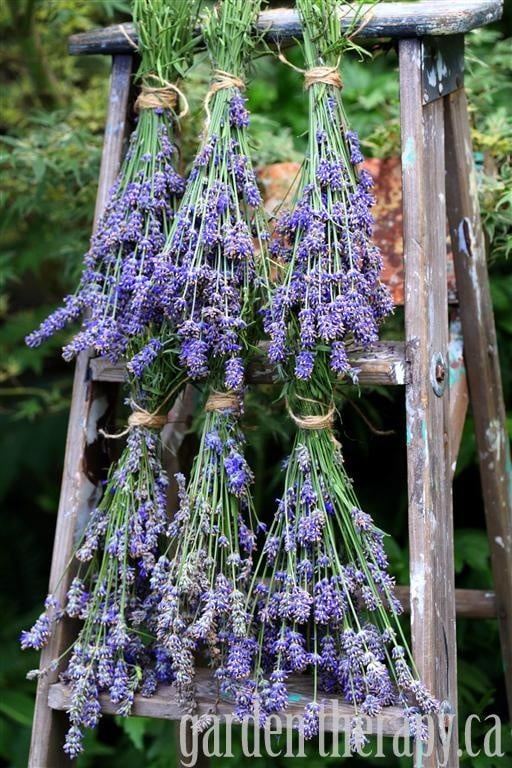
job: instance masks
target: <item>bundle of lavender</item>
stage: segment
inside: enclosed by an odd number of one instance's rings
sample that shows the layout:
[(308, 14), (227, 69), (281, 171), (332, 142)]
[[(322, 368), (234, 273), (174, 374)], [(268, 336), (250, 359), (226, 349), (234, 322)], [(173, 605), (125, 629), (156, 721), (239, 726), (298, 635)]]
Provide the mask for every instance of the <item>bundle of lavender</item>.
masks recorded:
[(177, 199), (183, 194), (184, 182), (176, 171), (177, 153), (174, 144), (174, 135), (182, 96), (178, 83), (192, 63), (194, 44), (193, 32), (200, 0), (133, 0), (133, 18), (138, 31), (141, 62), (137, 77), (142, 87), (135, 106), (138, 120), (116, 182), (85, 257), (80, 282), (75, 293), (66, 297), (63, 305), (45, 320), (38, 329), (27, 337), (28, 346), (37, 346), (56, 332), (81, 318), (81, 329), (64, 349), (64, 358), (70, 359), (79, 352), (89, 348), (115, 362), (126, 353), (129, 343), (161, 316), (152, 294), (152, 276), (176, 209)]
[(158, 648), (147, 633), (153, 605), (149, 599), (149, 579), (158, 555), (159, 538), (166, 530), (166, 492), (168, 482), (161, 462), (159, 434), (172, 398), (181, 388), (187, 376), (175, 366), (174, 352), (166, 347), (165, 323), (151, 293), (153, 273), (184, 184), (173, 168), (175, 152), (172, 142), (177, 88), (165, 78), (182, 76), (191, 61), (196, 5), (184, 0), (134, 0), (134, 14), (142, 47), (142, 89), (138, 101), (139, 121), (117, 182), (86, 259), (82, 280), (76, 296), (43, 324), (42, 329), (28, 340), (35, 344), (86, 309), (82, 330), (64, 351), (67, 357), (89, 346), (114, 360), (125, 352), (129, 358), (129, 404), (132, 410), (126, 431), (128, 443), (111, 469), (101, 501), (90, 517), (69, 568), (79, 569), (61, 606), (53, 594), (47, 597), (45, 610), (31, 630), (22, 634), (21, 647), (40, 649), (48, 642), (57, 622), (68, 616), (84, 621), (77, 638), (61, 657), (50, 664), (55, 670), (68, 661), (63, 677), (71, 689), (70, 726), (63, 749), (73, 758), (82, 750), (83, 727), (94, 727), (100, 716), (99, 693), (106, 691), (120, 714), (129, 714), (135, 689), (150, 696), (159, 680), (169, 680), (170, 668), (165, 649)]
[(418, 716), (436, 711), (438, 704), (418, 678), (398, 617), (401, 607), (393, 592), (394, 586), (383, 545), (383, 534), (360, 508), (343, 465), (341, 451), (333, 432), (333, 389), (337, 375), (357, 377), (348, 360), (347, 345), (354, 342), (366, 348), (377, 339), (379, 322), (392, 310), (391, 298), (379, 279), (381, 256), (372, 241), (371, 177), (357, 167), (362, 159), (356, 134), (349, 130), (341, 99), (339, 27), (335, 0), (296, 0), (304, 31), (305, 85), (309, 98), (309, 150), (302, 169), (297, 202), (291, 213), (284, 213), (276, 225), (279, 237), (271, 247), (282, 274), (264, 318), (271, 340), (269, 353), (284, 381), (289, 414), (299, 428), (286, 467), (285, 488), (251, 585), (248, 603), (250, 633), (232, 646), (225, 675), (237, 700), (237, 717), (258, 713), (261, 720), (286, 708), (288, 675), (309, 670), (313, 676), (313, 697), (304, 710), (302, 729), (308, 738), (319, 732), (320, 690), (343, 695), (355, 710), (350, 744), (355, 751), (365, 742), (358, 715), (375, 715), (390, 703), (402, 706), (413, 734), (425, 735)]
[(214, 73), (205, 104), (207, 116), (201, 146), (194, 162), (180, 209), (172, 226), (157, 276), (159, 296), (170, 327), (174, 329), (181, 364), (192, 380), (203, 380), (206, 413), (199, 448), (187, 485), (180, 475), (180, 505), (171, 527), (168, 551), (160, 560), (152, 578), (158, 618), (157, 637), (170, 654), (182, 702), (193, 708), (195, 654), (203, 648), (213, 666), (220, 666), (232, 639), (245, 636), (243, 591), (251, 569), (251, 553), (255, 544), (250, 486), (252, 476), (244, 457), (244, 441), (239, 422), (244, 384), (245, 361), (256, 333), (257, 309), (268, 287), (266, 249), (269, 235), (249, 151), (248, 129), (249, 117), (243, 96), (244, 80), (256, 41), (250, 32), (261, 4), (259, 0), (225, 0), (205, 15), (203, 30)]
[[(153, 369), (146, 369), (141, 378), (131, 377), (131, 394), (136, 398), (129, 421), (127, 443), (117, 463), (112, 465), (101, 500), (88, 521), (71, 564), (76, 573), (67, 592), (65, 603), (61, 606), (53, 594), (47, 597), (44, 611), (30, 630), (22, 633), (21, 648), (41, 649), (47, 644), (58, 621), (68, 617), (82, 620), (82, 627), (70, 647), (49, 665), (56, 670), (66, 658), (67, 665), (60, 678), (70, 686), (71, 700), (69, 715), (71, 725), (63, 748), (72, 758), (82, 751), (83, 727), (95, 728), (100, 716), (99, 693), (106, 692), (122, 716), (129, 714), (136, 690), (149, 697), (155, 691), (158, 682), (171, 682), (172, 676), (167, 651), (157, 645), (146, 631), (152, 620), (149, 580), (159, 553), (159, 543), (168, 526), (166, 503), (168, 480), (161, 463), (159, 433), (168, 416), (160, 412), (165, 405), (170, 378), (175, 378), (175, 372), (160, 365), (157, 377)], [(33, 674), (46, 674), (49, 670), (43, 669)]]

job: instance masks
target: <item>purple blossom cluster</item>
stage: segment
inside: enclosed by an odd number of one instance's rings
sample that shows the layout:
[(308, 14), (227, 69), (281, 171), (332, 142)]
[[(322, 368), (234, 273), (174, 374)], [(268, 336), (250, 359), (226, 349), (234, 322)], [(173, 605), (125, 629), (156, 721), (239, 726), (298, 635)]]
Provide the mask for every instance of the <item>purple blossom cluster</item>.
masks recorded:
[(229, 650), (231, 664), (238, 645), (247, 635), (247, 621), (244, 590), (251, 572), (253, 551), (256, 545), (250, 489), (253, 477), (244, 455), (244, 440), (235, 409), (222, 407), (206, 414), (199, 450), (187, 485), (183, 475), (177, 474), (179, 506), (169, 528), (169, 544), (167, 553), (160, 558), (151, 576), (152, 595), (157, 619), (155, 630), (158, 643), (168, 652), (180, 699), (184, 705), (193, 708), (195, 656), (198, 651), (205, 651), (213, 667), (219, 667)]
[(87, 523), (76, 555), (79, 565), (78, 572), (71, 583), (62, 607), (53, 595), (47, 597), (44, 611), (30, 630), (22, 633), (21, 642), (22, 648), (40, 649), (46, 645), (57, 622), (66, 617), (82, 620), (83, 625), (70, 651), (70, 658), (62, 678), (69, 685), (71, 693), (70, 718), (71, 726), (63, 749), (73, 758), (82, 751), (83, 728), (94, 728), (100, 716), (99, 695), (105, 691), (120, 714), (129, 714), (136, 689), (144, 695), (151, 695), (160, 681), (171, 682), (172, 671), (166, 650), (154, 643), (149, 645), (143, 643), (137, 631), (140, 626), (151, 627), (154, 622), (154, 606), (149, 587), (159, 550), (159, 540), (167, 529), (166, 498), (168, 481), (161, 464), (158, 441), (159, 437), (154, 430), (137, 427), (130, 431), (126, 447), (108, 479), (103, 497)]
[(243, 354), (247, 345), (248, 325), (254, 320), (256, 293), (266, 269), (263, 252), (268, 238), (260, 195), (248, 150), (247, 126), (250, 119), (239, 88), (233, 87), (216, 92), (211, 101), (212, 115), (200, 149), (194, 161), (184, 196), (155, 274), (158, 303), (178, 338), (181, 364), (192, 379), (205, 378), (212, 368), (223, 371), (225, 387), (239, 392), (243, 385)]
[(301, 171), (300, 192), (293, 210), (283, 212), (277, 221), (276, 236), (269, 249), (283, 268), (283, 278), (274, 289), (271, 302), (265, 313), (265, 331), (270, 336), (269, 357), (274, 363), (283, 364), (292, 359), (296, 379), (307, 380), (312, 377), (318, 349), (328, 347), (330, 368), (334, 374), (356, 377), (357, 372), (351, 368), (347, 354), (347, 344), (354, 343), (365, 348), (377, 341), (379, 324), (393, 309), (390, 292), (379, 280), (383, 262), (378, 248), (372, 241), (373, 218), (370, 210), (374, 202), (371, 192), (373, 182), (369, 173), (357, 167), (363, 158), (356, 133), (347, 129), (339, 94), (332, 86), (325, 86), (321, 94), (313, 90), (310, 105), (312, 123), (317, 129), (309, 134), (309, 152)]
[[(353, 706), (355, 714), (376, 715), (387, 705), (401, 705), (412, 722), (417, 716), (437, 712), (438, 704), (414, 673), (409, 652), (399, 639), (401, 630), (397, 619), (402, 607), (394, 594), (394, 580), (389, 574), (382, 533), (358, 506), (339, 456), (325, 467), (330, 444), (333, 458), (336, 450), (325, 431), (317, 434), (300, 430), (286, 469), (285, 491), (279, 501), (274, 521), (267, 535), (257, 573), (259, 577), (248, 603), (250, 633), (239, 640), (226, 669), (225, 688), (237, 699), (236, 716), (240, 719), (258, 713), (262, 725), (270, 714), (284, 711), (288, 702), (287, 680), (290, 674), (312, 672), (319, 688), (333, 695), (340, 695)], [(310, 738), (318, 732), (319, 703), (315, 698), (305, 709), (302, 725), (305, 737)], [(269, 581), (260, 578), (271, 573)]]
[[(64, 349), (64, 357), (69, 360), (81, 351), (89, 348), (114, 362), (124, 355), (131, 340), (144, 333), (151, 324), (160, 322), (162, 312), (154, 298), (153, 278), (177, 204), (184, 190), (184, 181), (175, 171), (176, 153), (173, 143), (172, 114), (166, 109), (146, 109), (141, 112), (117, 181), (110, 193), (109, 199), (85, 257), (80, 283), (75, 294), (65, 298), (63, 305), (48, 317), (26, 340), (29, 346), (37, 346), (56, 332), (82, 317), (81, 328)], [(140, 358), (134, 369), (140, 375), (144, 361)]]

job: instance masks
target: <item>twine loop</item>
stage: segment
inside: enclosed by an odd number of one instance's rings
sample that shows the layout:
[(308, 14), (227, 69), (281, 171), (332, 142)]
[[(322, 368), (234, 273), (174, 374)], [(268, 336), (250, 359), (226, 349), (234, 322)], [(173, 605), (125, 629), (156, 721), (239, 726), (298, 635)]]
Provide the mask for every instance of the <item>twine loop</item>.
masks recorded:
[(183, 104), (183, 109), (178, 115), (179, 120), (188, 114), (189, 108), (188, 102), (184, 94), (176, 84), (163, 80), (154, 74), (150, 73), (145, 76), (146, 80), (151, 79), (159, 83), (158, 85), (150, 86), (146, 82), (142, 84), (140, 92), (135, 102), (134, 109), (137, 113), (144, 109), (151, 109), (164, 108), (174, 110), (178, 102), (178, 97)]
[(206, 125), (208, 125), (210, 121), (211, 115), (209, 108), (210, 101), (214, 94), (221, 90), (229, 88), (237, 88), (240, 90), (245, 90), (245, 82), (239, 77), (221, 69), (215, 69), (213, 73), (213, 77), (204, 101), (204, 107), (206, 114)]
[(340, 90), (343, 86), (343, 82), (339, 70), (339, 58), (336, 66), (315, 66), (308, 70), (298, 67), (288, 60), (280, 50), (278, 54), (278, 59), (285, 64), (304, 76), (304, 89), (307, 90), (313, 85), (319, 83), (330, 85)]
[(304, 72), (304, 89), (307, 90), (313, 85), (319, 83), (330, 85), (338, 89), (343, 88), (343, 82), (337, 66), (332, 67), (326, 66), (317, 66), (305, 71)]
[(290, 417), (298, 427), (307, 430), (316, 430), (331, 429), (334, 423), (335, 408), (333, 403), (325, 414), (299, 416), (293, 412), (287, 403), (287, 410)]
[(205, 412), (217, 411), (231, 409), (238, 411), (240, 407), (240, 403), (239, 396), (233, 392), (220, 392), (212, 391), (209, 395), (204, 408)]
[(144, 427), (150, 429), (161, 430), (169, 420), (167, 414), (160, 414), (157, 412), (149, 412), (132, 400), (130, 400), (130, 404), (132, 411), (127, 421), (127, 427), (119, 433), (113, 434), (109, 433), (102, 429), (98, 430), (101, 435), (108, 439), (119, 439), (127, 435), (133, 429), (137, 427)]

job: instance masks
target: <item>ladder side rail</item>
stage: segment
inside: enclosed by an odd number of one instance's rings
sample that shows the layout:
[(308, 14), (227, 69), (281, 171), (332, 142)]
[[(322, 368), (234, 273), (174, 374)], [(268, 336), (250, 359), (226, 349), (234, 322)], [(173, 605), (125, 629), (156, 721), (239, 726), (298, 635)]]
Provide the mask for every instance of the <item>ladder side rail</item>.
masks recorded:
[[(413, 652), (420, 677), (435, 696), (441, 699), (445, 713), (455, 714), (457, 697), (453, 544), (453, 516), (452, 511), (449, 432), (449, 384), (447, 376), (436, 378), (436, 367), (446, 365), (448, 348), (448, 303), (447, 299), (444, 185), (444, 131), (443, 104), (440, 98), (423, 105), (423, 57), (426, 41), (419, 39), (404, 39), (399, 42), (399, 55), (404, 219), (405, 309), (406, 360), (410, 368), (410, 382), (406, 384), (406, 400), (409, 530), (411, 597), (411, 625)], [(433, 747), (431, 755), (418, 756), (417, 764), (429, 768), (437, 766), (443, 760), (443, 748), (436, 722)], [(448, 767), (458, 767), (456, 721), (452, 721)], [(429, 39), (429, 54), (435, 43)]]
[(445, 104), (447, 138), (446, 147), (446, 190), (450, 231), (456, 278), (460, 300), (460, 312), (464, 343), (464, 351), (479, 457), (480, 471), (495, 588), (509, 710), (512, 714), (512, 468), (506, 430), (506, 417), (492, 304), (486, 260), (484, 235), (479, 212), (478, 194), (471, 142), (470, 123), (465, 92), (461, 89), (446, 97)]
[[(104, 416), (110, 402), (104, 387), (90, 381), (88, 352), (82, 352), (76, 361), (63, 469), (63, 473), (48, 591), (64, 604), (70, 576), (62, 578), (71, 559), (76, 545), (75, 536), (77, 525), (82, 523), (98, 501), (98, 489), (85, 472), (85, 453), (96, 440), (98, 419)], [(94, 224), (96, 226), (119, 168), (125, 140), (133, 56), (119, 55), (113, 58), (104, 142)], [(62, 768), (71, 764), (62, 749), (67, 722), (65, 713), (55, 711), (48, 706), (48, 694), (51, 684), (57, 680), (59, 673), (58, 668), (39, 677), (36, 696), (29, 761), (29, 768)], [(64, 621), (58, 623), (48, 644), (41, 652), (40, 669), (45, 669), (66, 650), (73, 638), (74, 622)]]

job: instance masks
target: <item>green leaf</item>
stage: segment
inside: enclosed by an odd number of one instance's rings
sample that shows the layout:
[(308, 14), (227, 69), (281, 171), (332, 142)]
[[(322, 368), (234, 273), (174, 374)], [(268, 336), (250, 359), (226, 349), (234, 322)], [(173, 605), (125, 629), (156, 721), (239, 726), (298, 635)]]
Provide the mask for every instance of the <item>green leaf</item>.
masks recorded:
[(456, 573), (461, 573), (465, 565), (477, 571), (488, 572), (489, 550), (487, 537), (485, 531), (474, 529), (461, 529), (455, 531), (455, 569)]
[(33, 710), (33, 701), (31, 697), (25, 694), (16, 691), (4, 690), (2, 692), (2, 697), (0, 701), (0, 712), (12, 720), (26, 726), (31, 726)]
[(141, 752), (144, 748), (144, 737), (147, 731), (148, 720), (144, 718), (132, 716), (128, 717), (119, 717), (121, 716), (115, 718), (116, 724), (120, 726), (130, 739), (135, 748)]

